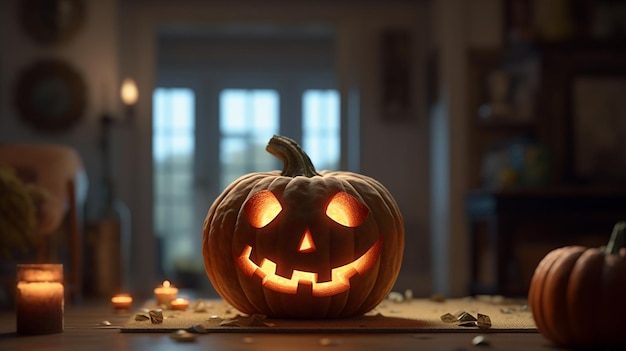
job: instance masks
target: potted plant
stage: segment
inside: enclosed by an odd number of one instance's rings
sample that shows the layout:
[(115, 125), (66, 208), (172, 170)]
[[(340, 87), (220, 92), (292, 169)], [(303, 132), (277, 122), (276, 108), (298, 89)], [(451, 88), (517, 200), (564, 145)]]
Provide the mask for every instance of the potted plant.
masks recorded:
[(15, 291), (15, 270), (16, 264), (30, 256), (36, 244), (36, 232), (38, 221), (37, 208), (44, 199), (45, 195), (41, 189), (33, 185), (29, 185), (22, 182), (12, 167), (0, 164), (0, 306), (12, 305)]

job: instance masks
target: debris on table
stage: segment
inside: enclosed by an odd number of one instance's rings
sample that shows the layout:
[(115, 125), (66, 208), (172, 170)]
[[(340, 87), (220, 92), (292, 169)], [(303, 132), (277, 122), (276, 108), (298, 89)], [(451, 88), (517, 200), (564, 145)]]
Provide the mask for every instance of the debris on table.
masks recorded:
[(389, 294), (388, 293), (387, 300), (398, 303), (404, 301), (404, 295), (399, 292), (393, 291), (392, 290)]
[(489, 341), (486, 337), (482, 335), (478, 335), (472, 339), (472, 344), (475, 346), (485, 346), (489, 345)]
[(144, 314), (137, 314), (135, 317), (135, 321), (145, 321), (150, 319), (150, 317)]
[(210, 311), (213, 307), (213, 303), (212, 302), (201, 299), (196, 299), (189, 307), (192, 311), (200, 313), (202, 312), (206, 312)]
[(250, 344), (254, 343), (254, 338), (250, 337), (244, 337), (242, 340), (242, 342), (246, 344)]
[(163, 313), (161, 309), (156, 309), (154, 310), (150, 310), (149, 315), (150, 319), (152, 324), (159, 324), (163, 323), (164, 318), (163, 317)]
[(189, 332), (185, 330), (181, 329), (182, 330), (178, 330), (171, 334), (171, 338), (178, 342), (190, 342), (195, 341), (196, 337), (195, 334)]
[(500, 310), (501, 313), (506, 314), (512, 314), (522, 312), (528, 312), (529, 310), (528, 305), (526, 304), (518, 306), (512, 306), (502, 307)]
[(259, 314), (254, 314), (249, 316), (238, 315), (232, 318), (223, 320), (219, 325), (221, 326), (236, 327), (259, 327), (257, 326), (266, 327), (274, 327), (276, 324), (266, 321), (267, 316)]
[(490, 328), (492, 324), (489, 316), (479, 313), (478, 312), (477, 317), (476, 326), (480, 329), (486, 329)]
[(204, 334), (208, 333), (208, 328), (204, 325), (200, 323), (196, 324), (195, 324), (190, 327), (186, 329), (187, 332), (199, 334)]
[(322, 338), (319, 340), (319, 344), (322, 346), (328, 346), (339, 345), (343, 342), (341, 340), (337, 339), (326, 338)]
[(398, 303), (407, 302), (411, 301), (413, 298), (413, 291), (410, 289), (406, 289), (403, 293), (395, 291), (391, 291), (387, 296), (386, 299), (392, 302)]
[(445, 296), (444, 295), (439, 293), (434, 293), (436, 294), (432, 294), (429, 299), (434, 302), (445, 302), (446, 300)]
[(454, 323), (461, 327), (477, 327), (481, 329), (487, 329), (491, 327), (491, 320), (489, 316), (482, 314), (478, 313), (476, 317), (465, 311), (458, 311), (454, 313), (446, 313), (439, 318), (445, 323)]
[(414, 295), (412, 289), (406, 289), (404, 293), (404, 297), (405, 301), (410, 301), (412, 300)]

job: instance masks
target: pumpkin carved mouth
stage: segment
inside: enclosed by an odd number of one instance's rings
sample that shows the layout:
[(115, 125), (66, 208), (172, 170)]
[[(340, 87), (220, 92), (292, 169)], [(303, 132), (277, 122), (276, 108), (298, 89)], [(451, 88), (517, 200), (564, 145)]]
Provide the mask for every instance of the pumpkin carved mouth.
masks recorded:
[(296, 294), (299, 288), (304, 289), (309, 286), (313, 296), (323, 297), (336, 295), (348, 290), (350, 287), (350, 279), (357, 274), (361, 275), (370, 270), (379, 256), (382, 248), (382, 236), (361, 256), (348, 264), (346, 264), (332, 269), (331, 280), (323, 282), (317, 282), (317, 273), (297, 270), (293, 270), (291, 278), (286, 278), (276, 274), (276, 263), (266, 258), (262, 260), (259, 266), (249, 258), (253, 248), (247, 244), (236, 259), (237, 265), (248, 278), (252, 278), (255, 275), (262, 279), (262, 286), (277, 292), (289, 294)]

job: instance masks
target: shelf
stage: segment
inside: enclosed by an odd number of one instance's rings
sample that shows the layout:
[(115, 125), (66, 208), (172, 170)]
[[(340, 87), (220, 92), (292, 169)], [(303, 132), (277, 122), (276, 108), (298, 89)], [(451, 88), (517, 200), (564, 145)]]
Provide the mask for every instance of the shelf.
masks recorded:
[(534, 122), (530, 121), (517, 121), (495, 120), (491, 120), (477, 119), (476, 126), (481, 129), (506, 130), (522, 130), (520, 131), (528, 130), (532, 130), (536, 127)]

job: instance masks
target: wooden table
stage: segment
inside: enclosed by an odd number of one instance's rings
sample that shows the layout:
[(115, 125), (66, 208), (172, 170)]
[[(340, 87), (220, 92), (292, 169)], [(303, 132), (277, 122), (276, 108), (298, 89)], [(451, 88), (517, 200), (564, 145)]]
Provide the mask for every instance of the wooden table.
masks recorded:
[[(470, 350), (476, 348), (472, 344), (472, 339), (478, 335), (485, 335), (490, 342), (489, 350), (558, 350), (538, 333), (482, 333), (471, 331), (455, 333), (376, 333), (372, 334), (360, 333), (347, 334), (343, 333), (240, 333), (215, 333), (198, 335), (194, 342), (182, 343), (174, 341), (169, 334), (145, 333), (121, 333), (115, 326), (124, 322), (131, 315), (115, 313), (105, 302), (86, 302), (79, 306), (66, 306), (65, 321), (65, 329), (63, 333), (37, 336), (20, 336), (15, 333), (15, 314), (10, 311), (0, 312), (0, 350), (17, 351), (44, 350), (48, 351), (63, 350), (87, 351), (92, 350), (122, 351), (127, 350), (139, 351), (196, 350), (219, 350), (308, 351), (328, 347), (332, 350), (383, 350), (387, 351), (400, 350)], [(104, 328), (98, 324), (105, 320), (110, 321), (114, 326)], [(324, 346), (323, 342), (331, 345)]]

